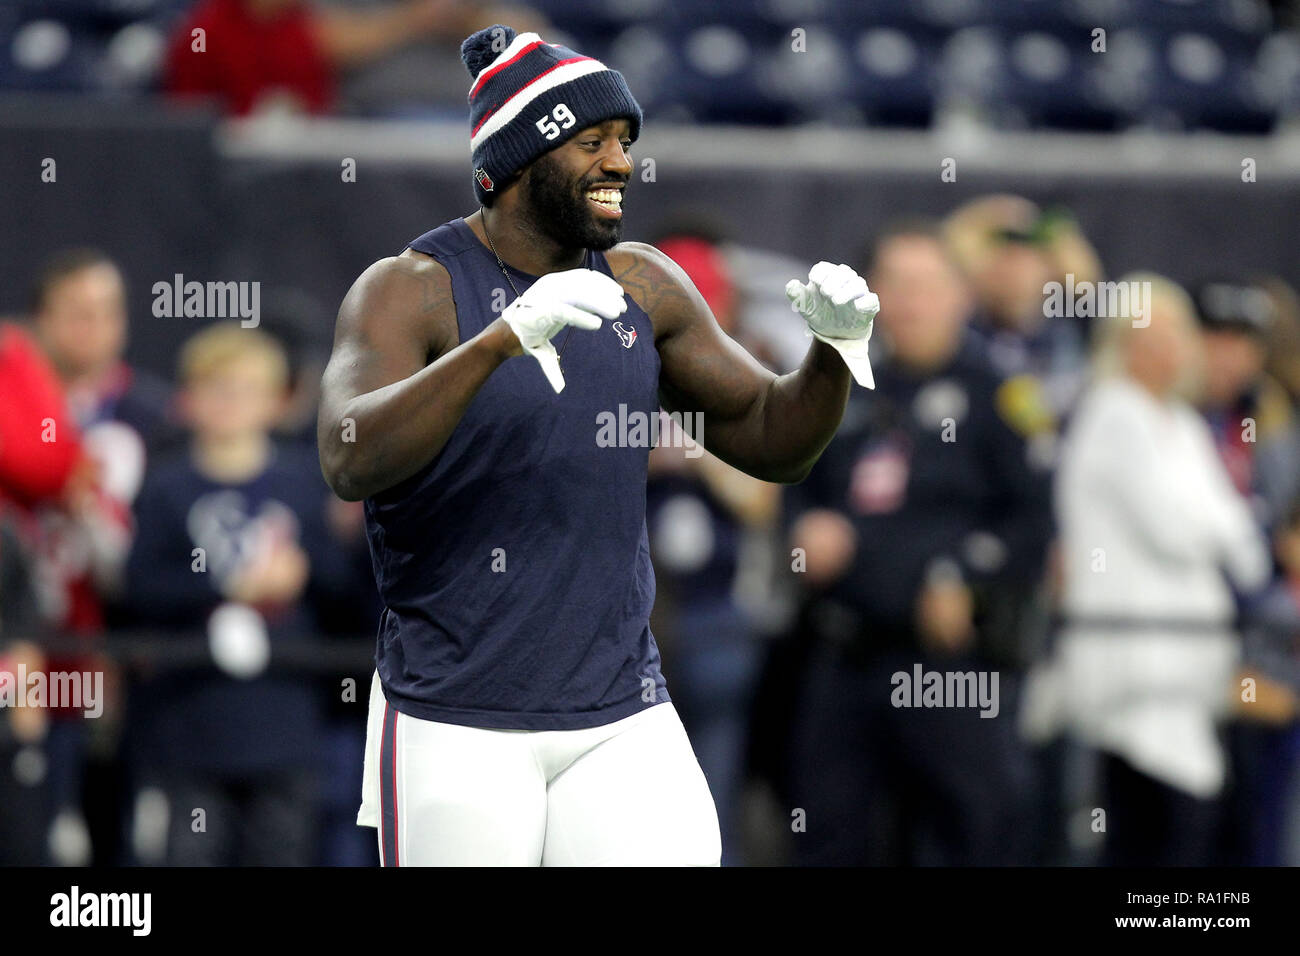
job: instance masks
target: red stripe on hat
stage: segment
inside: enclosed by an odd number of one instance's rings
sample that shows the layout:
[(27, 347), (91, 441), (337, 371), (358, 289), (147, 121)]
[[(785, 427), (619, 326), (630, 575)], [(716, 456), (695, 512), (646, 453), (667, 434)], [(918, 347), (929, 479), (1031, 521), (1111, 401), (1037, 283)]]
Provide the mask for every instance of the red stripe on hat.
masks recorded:
[(531, 51), (542, 45), (542, 41), (538, 40), (529, 44), (508, 60), (481, 73), (477, 78), (470, 92), (470, 99), (474, 98), (479, 90), (481, 84), (492, 76), (514, 63)]
[(498, 111), (527, 90), (533, 84), (555, 70), (563, 66), (577, 62), (590, 60), (594, 58), (583, 56), (578, 56), (559, 61), (552, 67), (534, 77), (499, 106), (489, 111), (471, 131), (471, 138), (475, 135), (488, 119)]

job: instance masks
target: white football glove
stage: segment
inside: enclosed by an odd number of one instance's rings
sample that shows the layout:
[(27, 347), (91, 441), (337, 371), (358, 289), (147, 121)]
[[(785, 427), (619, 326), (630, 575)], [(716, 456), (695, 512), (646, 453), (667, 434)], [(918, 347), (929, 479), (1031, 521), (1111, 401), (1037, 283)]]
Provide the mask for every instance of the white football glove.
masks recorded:
[(510, 326), (526, 352), (536, 359), (554, 390), (559, 393), (565, 385), (556, 350), (550, 339), (568, 324), (587, 331), (600, 328), (602, 319), (612, 319), (625, 312), (627, 307), (623, 289), (614, 279), (600, 272), (581, 268), (543, 275), (500, 314)]
[(878, 296), (869, 290), (865, 281), (849, 266), (820, 261), (810, 269), (808, 283), (792, 280), (786, 284), (786, 293), (794, 310), (804, 316), (808, 324), (809, 333), (838, 351), (858, 383), (869, 388), (874, 388), (874, 379), (868, 356), (868, 346), (874, 319), (880, 308)]

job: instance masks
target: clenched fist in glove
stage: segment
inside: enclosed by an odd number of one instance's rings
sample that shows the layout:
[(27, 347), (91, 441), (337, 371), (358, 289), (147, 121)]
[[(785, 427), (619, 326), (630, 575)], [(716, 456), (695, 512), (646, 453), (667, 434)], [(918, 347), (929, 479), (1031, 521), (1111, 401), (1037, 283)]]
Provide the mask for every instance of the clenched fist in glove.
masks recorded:
[(878, 296), (869, 290), (865, 281), (851, 267), (820, 261), (810, 269), (808, 284), (792, 279), (785, 288), (793, 309), (805, 317), (810, 334), (838, 350), (858, 384), (874, 389), (874, 379), (868, 358), (868, 346), (874, 319), (880, 308)]
[(555, 392), (561, 392), (565, 385), (556, 350), (550, 339), (568, 324), (587, 331), (600, 328), (602, 319), (613, 319), (625, 312), (627, 307), (623, 288), (608, 275), (588, 269), (574, 269), (542, 276), (502, 312), (501, 317), (513, 331), (523, 351), (535, 357)]

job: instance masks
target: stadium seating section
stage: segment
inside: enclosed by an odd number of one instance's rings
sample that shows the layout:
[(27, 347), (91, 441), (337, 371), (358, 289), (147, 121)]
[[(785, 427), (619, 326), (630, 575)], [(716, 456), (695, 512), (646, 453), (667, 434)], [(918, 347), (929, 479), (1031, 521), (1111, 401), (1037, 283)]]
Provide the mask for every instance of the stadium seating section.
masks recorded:
[[(1293, 116), (1300, 105), (1300, 35), (1279, 28), (1262, 0), (731, 0), (535, 0), (531, 5), (547, 15), (578, 47), (623, 69), (651, 117), (686, 121), (772, 125), (813, 122), (923, 128), (943, 117), (963, 114), (999, 129), (1115, 130), (1135, 127), (1262, 133)], [(0, 10), (0, 90), (93, 92), (120, 98), (146, 94), (156, 88), (164, 39), (192, 0), (9, 0)], [(1094, 52), (1096, 29), (1104, 29), (1105, 52)]]

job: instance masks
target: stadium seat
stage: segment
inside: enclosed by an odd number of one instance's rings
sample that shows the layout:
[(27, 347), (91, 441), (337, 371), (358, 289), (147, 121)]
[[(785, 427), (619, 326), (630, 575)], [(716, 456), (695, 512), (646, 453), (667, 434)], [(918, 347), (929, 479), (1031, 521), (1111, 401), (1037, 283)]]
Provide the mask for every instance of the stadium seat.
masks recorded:
[[(660, 109), (671, 108), (683, 117), (688, 115), (700, 122), (779, 125), (788, 122), (797, 115), (788, 98), (772, 87), (768, 56), (781, 54), (769, 38), (748, 36), (728, 23), (716, 22), (691, 25), (673, 25), (665, 34), (674, 48), (679, 70), (664, 79)], [(786, 43), (783, 35), (776, 43)]]
[(1189, 30), (1162, 39), (1156, 61), (1157, 79), (1148, 109), (1154, 125), (1188, 129), (1203, 128), (1235, 133), (1268, 133), (1272, 128), (1275, 118), (1263, 89), (1259, 86), (1254, 68), (1257, 45)]
[(1038, 30), (1018, 32), (1006, 39), (1007, 82), (1004, 94), (1007, 109), (1016, 113), (1024, 125), (1077, 130), (1114, 130), (1126, 124), (1126, 118), (1134, 104), (1118, 95), (1116, 85), (1105, 83), (1105, 76), (1117, 65), (1104, 54), (1092, 52), (1089, 34), (1071, 24), (1053, 31)]
[(653, 117), (676, 104), (678, 96), (670, 81), (680, 70), (680, 53), (663, 31), (649, 25), (636, 25), (623, 30), (612, 40), (604, 54), (605, 61), (623, 73), (646, 114)]
[(863, 30), (854, 36), (848, 50), (848, 61), (851, 67), (848, 96), (861, 110), (865, 120), (873, 125), (925, 127), (932, 121), (939, 80), (938, 65), (941, 45), (932, 38), (911, 34), (898, 28), (881, 26)]
[[(625, 72), (649, 116), (709, 123), (778, 124), (808, 122), (924, 127), (943, 109), (966, 108), (997, 128), (1117, 129), (1130, 125), (1261, 133), (1274, 127), (1278, 115), (1300, 114), (1300, 38), (1274, 31), (1268, 3), (1259, 0), (749, 0), (537, 0), (532, 4), (556, 24), (559, 39)], [(0, 10), (0, 89), (129, 92), (154, 88), (167, 29), (194, 0), (9, 0)], [(1106, 29), (1106, 52), (1092, 52), (1093, 29)]]
[(14, 24), (12, 33), (0, 49), (0, 85), (8, 89), (26, 91), (70, 91), (92, 89), (97, 85), (96, 66), (99, 54), (93, 33), (83, 28), (70, 26), (60, 21), (47, 18), (33, 18)]

